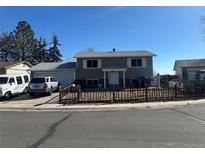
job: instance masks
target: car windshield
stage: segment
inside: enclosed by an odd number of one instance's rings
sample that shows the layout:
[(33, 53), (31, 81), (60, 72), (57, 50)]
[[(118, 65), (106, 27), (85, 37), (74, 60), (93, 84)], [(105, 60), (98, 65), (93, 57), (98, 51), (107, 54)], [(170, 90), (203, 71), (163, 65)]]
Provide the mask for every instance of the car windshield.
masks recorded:
[(8, 80), (8, 77), (0, 77), (0, 84), (7, 84)]
[(45, 78), (34, 78), (29, 82), (32, 83), (45, 83)]

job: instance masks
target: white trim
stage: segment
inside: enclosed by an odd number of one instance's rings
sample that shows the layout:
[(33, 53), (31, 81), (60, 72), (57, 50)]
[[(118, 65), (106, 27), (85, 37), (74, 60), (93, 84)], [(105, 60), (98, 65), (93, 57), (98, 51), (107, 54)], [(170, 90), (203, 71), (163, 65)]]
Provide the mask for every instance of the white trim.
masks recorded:
[(101, 70), (106, 72), (107, 70), (107, 72), (118, 71), (116, 72), (123, 71), (127, 71), (127, 68), (105, 68)]
[(83, 59), (83, 69), (87, 69), (87, 60), (85, 59)]
[(127, 67), (130, 68), (131, 68), (131, 58), (127, 58)]
[(147, 58), (142, 58), (142, 65), (144, 68), (147, 67)]
[(27, 71), (35, 72), (44, 71), (76, 71), (78, 69), (59, 69), (45, 70), (28, 70), (30, 69), (26, 70)]
[(98, 68), (101, 68), (102, 66), (102, 59), (98, 59)]

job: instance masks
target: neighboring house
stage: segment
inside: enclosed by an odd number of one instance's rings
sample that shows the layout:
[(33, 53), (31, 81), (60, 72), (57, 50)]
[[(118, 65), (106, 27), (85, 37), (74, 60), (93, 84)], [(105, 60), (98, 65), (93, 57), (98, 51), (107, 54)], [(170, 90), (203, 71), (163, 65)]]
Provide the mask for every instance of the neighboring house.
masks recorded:
[(29, 69), (31, 72), (31, 77), (41, 77), (52, 76), (54, 77), (63, 85), (72, 83), (75, 79), (76, 62), (44, 62), (36, 65)]
[(149, 78), (149, 77), (153, 76), (153, 58), (154, 54), (148, 51), (143, 50), (137, 51), (117, 51), (116, 52), (114, 48), (112, 52), (99, 52), (89, 51), (77, 53), (74, 58), (77, 58), (76, 75), (76, 83), (84, 87), (97, 87), (108, 88), (113, 86), (126, 87), (130, 87), (135, 85), (138, 78), (143, 77)]
[(10, 62), (0, 61), (0, 75), (6, 75), (4, 74), (8, 75), (21, 74), (29, 74), (31, 73), (27, 70), (31, 67), (33, 66), (28, 62), (24, 61), (14, 61)]
[(187, 83), (191, 81), (197, 81), (201, 83), (205, 83), (205, 59), (192, 59), (188, 60), (177, 60), (175, 61), (174, 70), (180, 81), (187, 82)]

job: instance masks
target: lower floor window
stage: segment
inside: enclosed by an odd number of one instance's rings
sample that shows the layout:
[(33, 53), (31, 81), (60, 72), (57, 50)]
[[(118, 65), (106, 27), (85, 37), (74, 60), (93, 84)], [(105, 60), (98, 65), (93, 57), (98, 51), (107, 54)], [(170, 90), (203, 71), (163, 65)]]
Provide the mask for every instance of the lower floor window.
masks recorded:
[(88, 79), (87, 82), (87, 86), (96, 86), (94, 87), (98, 86), (98, 80), (96, 79)]
[(131, 79), (131, 83), (132, 85), (136, 85), (137, 83), (137, 79)]
[(196, 72), (195, 77), (196, 80), (205, 80), (205, 72)]

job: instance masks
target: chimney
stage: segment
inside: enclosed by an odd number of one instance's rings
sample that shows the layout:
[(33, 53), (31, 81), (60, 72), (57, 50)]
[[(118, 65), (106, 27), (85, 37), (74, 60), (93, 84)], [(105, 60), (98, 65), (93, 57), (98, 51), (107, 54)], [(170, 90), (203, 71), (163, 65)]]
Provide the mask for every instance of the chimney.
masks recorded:
[(113, 52), (117, 51), (115, 50), (117, 49), (113, 48)]

